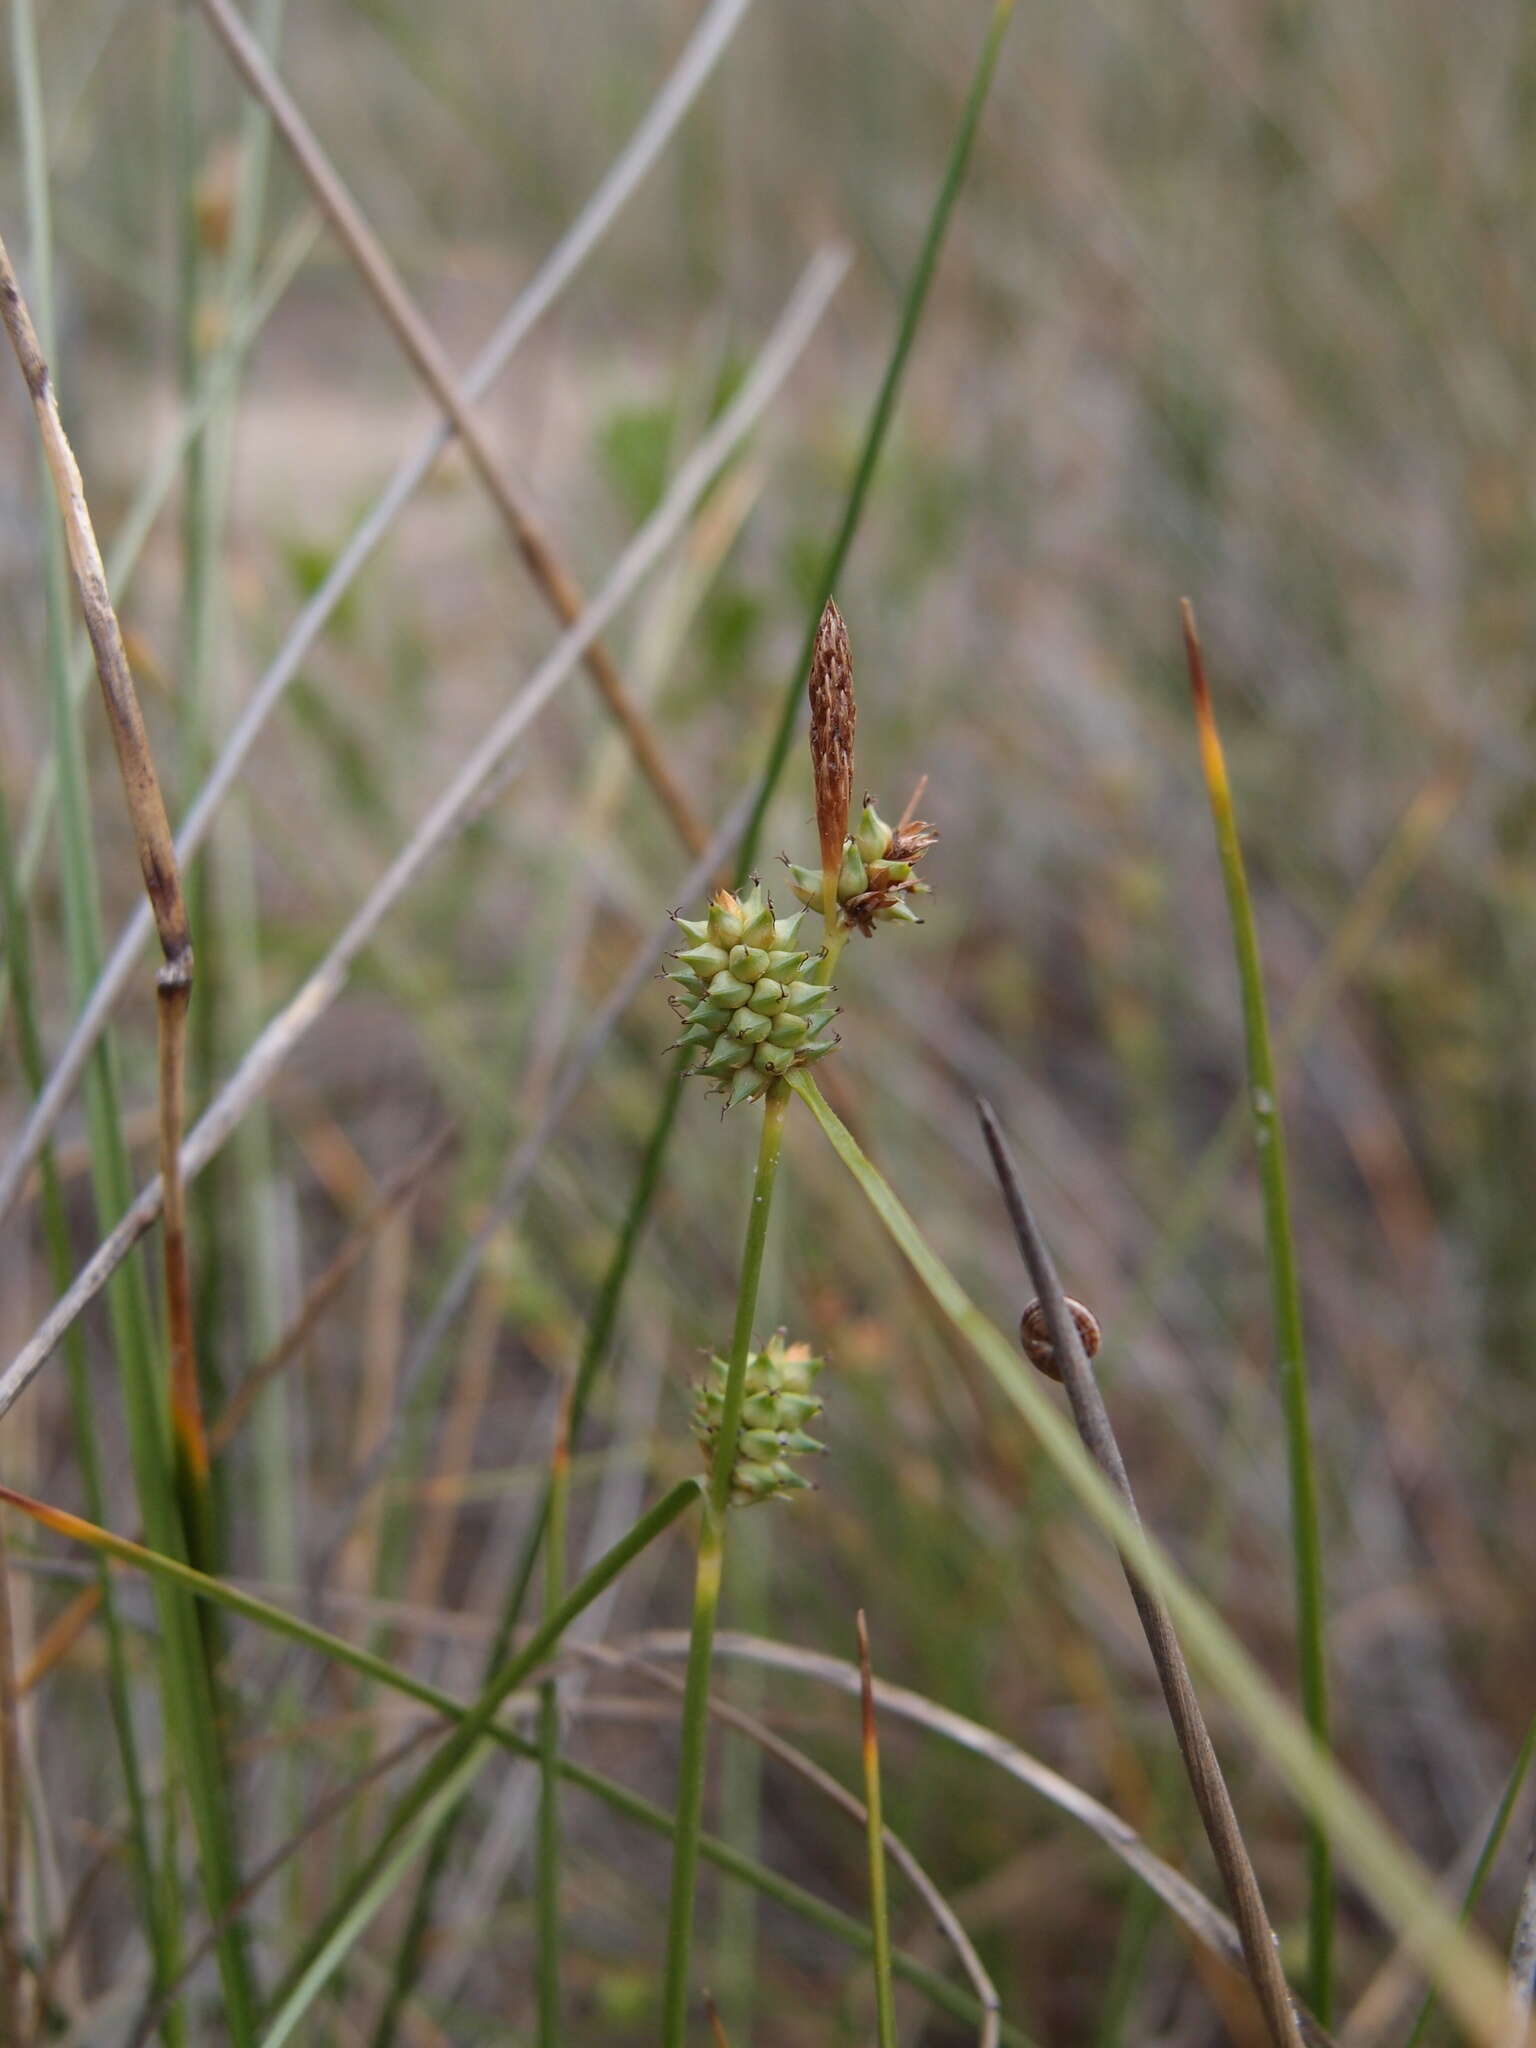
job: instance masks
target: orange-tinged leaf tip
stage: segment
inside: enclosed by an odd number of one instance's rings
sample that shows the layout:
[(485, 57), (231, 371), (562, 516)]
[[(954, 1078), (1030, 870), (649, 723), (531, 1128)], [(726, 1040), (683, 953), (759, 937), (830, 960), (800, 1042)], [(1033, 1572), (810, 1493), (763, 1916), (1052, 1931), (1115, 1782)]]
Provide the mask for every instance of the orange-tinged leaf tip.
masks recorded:
[(1204, 718), (1210, 717), (1210, 698), (1200, 639), (1192, 604), (1186, 596), (1180, 599), (1180, 613), (1187, 666), (1198, 713)]
[(98, 1533), (93, 1525), (61, 1509), (49, 1505), (8, 1486), (0, 1485), (0, 1502), (17, 1508), (45, 1526), (61, 1534), (89, 1542)]
[(1192, 605), (1187, 597), (1180, 600), (1181, 620), (1186, 658), (1196, 716), (1203, 771), (1213, 802), (1224, 803), (1228, 798), (1228, 782), (1223, 751), (1215, 718), (1200, 638)]
[(867, 1756), (874, 1756), (877, 1742), (869, 1635), (865, 1613), (861, 1608), (856, 1615), (856, 1626), (861, 1686), (862, 1732), (864, 1748)]

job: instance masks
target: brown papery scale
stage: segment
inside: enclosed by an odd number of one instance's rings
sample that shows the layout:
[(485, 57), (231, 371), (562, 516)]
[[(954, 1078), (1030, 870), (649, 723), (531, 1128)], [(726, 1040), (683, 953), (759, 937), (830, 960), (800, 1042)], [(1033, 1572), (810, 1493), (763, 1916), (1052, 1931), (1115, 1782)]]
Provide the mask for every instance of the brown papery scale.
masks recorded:
[[(1042, 1304), (1037, 1299), (1031, 1301), (1021, 1318), (1020, 1339), (1025, 1354), (1033, 1365), (1046, 1376), (1060, 1383), (1062, 1376)], [(1072, 1316), (1086, 1355), (1090, 1360), (1097, 1354), (1101, 1343), (1100, 1327), (1092, 1312), (1078, 1301), (1064, 1296), (1066, 1305)]]

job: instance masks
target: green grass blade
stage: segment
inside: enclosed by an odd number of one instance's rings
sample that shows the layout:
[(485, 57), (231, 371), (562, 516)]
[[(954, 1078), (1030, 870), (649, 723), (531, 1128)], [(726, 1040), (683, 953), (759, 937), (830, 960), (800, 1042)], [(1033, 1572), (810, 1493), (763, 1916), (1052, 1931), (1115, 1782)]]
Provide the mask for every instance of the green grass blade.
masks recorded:
[[(1259, 945), (1229, 781), (1191, 608), (1185, 601), (1183, 621), (1201, 756), (1227, 899), (1242, 1000), (1252, 1124), (1262, 1190), (1277, 1365), (1286, 1432), (1291, 1494), (1291, 1531), (1301, 1689), (1306, 1722), (1321, 1746), (1329, 1747), (1326, 1616), (1314, 1451), (1309, 1413), (1308, 1378), (1284, 1139)], [(1321, 2023), (1329, 2025), (1333, 1999), (1334, 1882), (1329, 1841), (1321, 1821), (1314, 1816), (1309, 1827), (1310, 1880), (1308, 1998)]]
[[(123, 1636), (109, 1574), (103, 1561), (99, 1566), (100, 1603), (106, 1638), (109, 1707), (123, 1771), (130, 1855), (144, 1905), (153, 1981), (158, 1992), (168, 1989), (174, 1970), (174, 1933), (160, 1905), (160, 1885), (150, 1841), (142, 1770), (134, 1724)], [(35, 1097), (45, 1072), (41, 1037), (36, 1020), (26, 914), (18, 891), (4, 792), (0, 788), (0, 916), (3, 920), (8, 984), (12, 993), (21, 1070)], [(105, 1512), (105, 1490), (83, 1334), (78, 1329), (67, 1333), (65, 1367), (82, 1489), (92, 1517), (99, 1521)], [(64, 1201), (51, 1144), (40, 1155), (43, 1232), (54, 1286), (65, 1287), (74, 1268)], [(181, 2014), (173, 2007), (163, 2031), (168, 2044), (184, 2038)]]
[(483, 1743), (505, 1698), (533, 1671), (539, 1667), (573, 1621), (616, 1580), (628, 1564), (662, 1534), (704, 1493), (701, 1480), (687, 1479), (673, 1488), (603, 1555), (494, 1677), (408, 1791), (401, 1797), (371, 1851), (349, 1877), (341, 1896), (326, 1916), (277, 1998), (269, 2041), (287, 2037), (281, 2030), (291, 2013), (306, 2008), (342, 1958), (346, 1944), (338, 1944), (338, 1931), (345, 1928), (353, 1940), (390, 1892), (379, 1880), (387, 1867), (397, 1880), (407, 1862), (396, 1853), (408, 1832), (418, 1849), (430, 1839), (432, 1828), (418, 1828), (419, 1817), (430, 1810), (434, 1826), (458, 1803), (459, 1797), (485, 1757)]
[(810, 667), (821, 616), (849, 557), (886, 439), (952, 214), (968, 168), (977, 131), (1015, 1), (998, 0), (974, 73), (913, 273), (906, 287), (897, 330), (866, 429), (841, 520), (818, 579), (805, 642), (784, 697), (760, 788), (744, 830), (737, 873), (746, 874), (758, 856), (766, 815), (784, 767), (801, 714), (805, 678)]
[(856, 1620), (861, 1683), (861, 1757), (864, 1776), (871, 1918), (879, 2048), (896, 2048), (896, 2036), (880, 1762), (869, 1640), (865, 1615), (861, 1609)]
[[(184, 1783), (191, 1808), (209, 1913), (222, 1922), (238, 1890), (232, 1827), (218, 1739), (213, 1690), (194, 1605), (170, 1588), (156, 1587), (162, 1638), (162, 1694), (168, 1738), (167, 1777)], [(59, 854), (72, 987), (81, 1001), (95, 983), (103, 949), (83, 740), (70, 691), (68, 649), (70, 611), (61, 532), (46, 483), (41, 498), (48, 636), (47, 678), (59, 781)], [(155, 1548), (179, 1555), (187, 1542), (176, 1497), (164, 1372), (142, 1255), (137, 1249), (113, 1277), (108, 1304), (125, 1408), (131, 1461), (144, 1527)], [(13, 12), (33, 276), (33, 310), (46, 356), (55, 361), (45, 154), (32, 7), (24, 0)], [(86, 1095), (94, 1196), (104, 1228), (132, 1202), (134, 1189), (121, 1123), (113, 1046), (104, 1036), (88, 1071)], [(227, 1920), (218, 1946), (230, 2038), (241, 2048), (253, 2042), (254, 2006), (242, 1926)], [(161, 1924), (161, 1953), (171, 1959), (178, 1948), (173, 1925)], [(158, 1895), (174, 1904), (176, 1887), (164, 1885)]]
[[(574, 1442), (610, 1342), (624, 1288), (661, 1173), (686, 1070), (681, 1059), (670, 1066), (660, 1113), (648, 1140), (639, 1175), (589, 1322), (572, 1389), (569, 1428)], [(390, 1990), (373, 2037), (373, 2048), (391, 2048), (405, 1999), (418, 1974), (438, 1888), (452, 1852), (456, 1816), (450, 1814), (433, 1842), (414, 1897), (397, 1957)], [(547, 1528), (552, 1495), (547, 1481), (512, 1574), (482, 1675), (486, 1681), (505, 1658), (519, 1622)]]
[[(560, 1900), (561, 1840), (559, 1808), (559, 1695), (556, 1680), (547, 1679), (541, 1689), (539, 1735), (541, 1777), (537, 1855), (536, 1913), (538, 1956), (538, 2020), (540, 2048), (558, 2048), (561, 2032), (561, 1967)], [(550, 1477), (548, 1523), (545, 1544), (545, 1613), (556, 1612), (564, 1596), (570, 1466), (570, 1425), (568, 1403), (559, 1424)]]
[[(842, 574), (858, 533), (965, 172), (1014, 2), (1001, 0), (994, 11), (940, 183), (916, 263), (904, 294), (896, 332), (871, 412), (837, 528), (820, 572), (803, 649), (788, 679), (757, 794), (737, 852), (736, 872), (747, 873), (759, 856), (767, 812), (784, 769), (800, 715), (805, 680), (825, 600)], [(689, 1061), (681, 1055), (672, 1065), (621, 1230), (597, 1297), (578, 1374), (572, 1414), (572, 1431), (578, 1430), (590, 1388), (603, 1362), (670, 1145)], [(402, 2000), (415, 1976), (431, 1912), (432, 1895), (451, 1850), (451, 1816), (423, 1874), (395, 1971), (395, 1984), (374, 2038), (373, 2048), (390, 2048)], [(509, 1639), (525, 1601), (547, 1517), (548, 1492), (531, 1525), (502, 1617), (503, 1635)]]
[[(1459, 1919), (1463, 1926), (1469, 1923), (1504, 1838), (1515, 1805), (1523, 1786), (1536, 1750), (1536, 1715), (1527, 1728), (1498, 1806), (1486, 1835), (1460, 1907)], [(1404, 2048), (1417, 2048), (1437, 2004), (1436, 1991), (1431, 1987), (1419, 2010)]]
[[(279, 1607), (69, 1513), (0, 1486), (0, 1501), (22, 1510), (42, 1526), (105, 1557), (222, 1608), (293, 1643), (313, 1651), (443, 1716), (462, 1732), (474, 1710), (402, 1668)], [(745, 1883), (866, 1957), (872, 1953), (872, 1935), (863, 1923), (707, 1834), (700, 1841), (701, 1854), (729, 1877)], [(667, 1840), (676, 1827), (668, 1810), (562, 1756), (559, 1767), (563, 1781), (603, 1801), (613, 1811)], [(974, 2025), (984, 2017), (979, 2003), (971, 1994), (900, 1951), (893, 1958), (896, 1974), (926, 1995), (940, 2009)], [(537, 1760), (537, 1746), (493, 1719), (476, 1733), (522, 1760)], [(1031, 2048), (1027, 2035), (1005, 2024), (1000, 2038), (1011, 2048)]]
[(803, 1069), (794, 1072), (789, 1084), (805, 1100), (835, 1153), (946, 1319), (968, 1343), (1037, 1439), (1080, 1502), (1169, 1607), (1191, 1662), (1225, 1698), (1239, 1722), (1351, 1864), (1362, 1887), (1424, 1965), (1473, 2038), (1492, 2047), (1499, 2042), (1503, 2008), (1503, 1967), (1487, 1942), (1463, 1930), (1441, 1902), (1432, 1876), (1398, 1840), (1262, 1672), (1226, 1624), (1125, 1507), (1093, 1463), (1037, 1374), (1026, 1368), (1014, 1343), (978, 1310), (925, 1240), (884, 1177), (866, 1156)]

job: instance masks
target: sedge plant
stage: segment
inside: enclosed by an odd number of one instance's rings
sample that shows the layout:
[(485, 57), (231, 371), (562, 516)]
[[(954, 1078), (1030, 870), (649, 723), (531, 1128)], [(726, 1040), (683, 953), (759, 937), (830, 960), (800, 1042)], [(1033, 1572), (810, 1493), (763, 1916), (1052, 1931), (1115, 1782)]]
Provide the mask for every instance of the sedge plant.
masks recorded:
[[(754, 1338), (760, 1282), (792, 1081), (835, 1050), (831, 975), (850, 934), (893, 922), (918, 923), (910, 898), (927, 890), (913, 869), (937, 835), (920, 820), (890, 828), (869, 799), (850, 833), (857, 712), (848, 631), (829, 596), (815, 636), (809, 675), (810, 746), (820, 857), (819, 870), (788, 867), (793, 890), (806, 907), (783, 919), (755, 877), (746, 892), (718, 891), (701, 920), (677, 919), (686, 940), (670, 976), (683, 1029), (678, 1045), (731, 1108), (760, 1103), (762, 1120), (729, 1353), (712, 1359), (694, 1406), (694, 1430), (707, 1461), (684, 1697), (663, 2010), (664, 2048), (682, 2048), (689, 2004), (689, 1972), (707, 1747), (710, 1674), (733, 1508), (789, 1499), (810, 1485), (794, 1460), (821, 1447), (804, 1429), (822, 1406), (812, 1387), (822, 1362), (780, 1331), (763, 1347)], [(813, 905), (823, 919), (826, 943), (814, 955), (801, 944), (800, 927)]]

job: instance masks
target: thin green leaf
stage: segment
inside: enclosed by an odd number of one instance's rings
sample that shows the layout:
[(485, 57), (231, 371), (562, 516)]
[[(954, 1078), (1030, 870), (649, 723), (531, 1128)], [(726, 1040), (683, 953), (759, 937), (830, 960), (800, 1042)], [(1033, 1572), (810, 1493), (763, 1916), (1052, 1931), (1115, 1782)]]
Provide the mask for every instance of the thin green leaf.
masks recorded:
[[(253, 1595), (66, 1512), (0, 1486), (0, 1501), (21, 1509), (45, 1527), (102, 1555), (217, 1605), (266, 1630), (316, 1652), (434, 1711), (464, 1730), (474, 1710), (398, 1666)], [(866, 1957), (872, 1953), (872, 1936), (863, 1924), (713, 1837), (703, 1835), (700, 1852), (728, 1877), (748, 1884)], [(599, 1799), (616, 1812), (666, 1839), (672, 1838), (676, 1825), (666, 1809), (562, 1756), (558, 1765), (563, 1780)], [(974, 2024), (984, 2016), (975, 1997), (900, 1951), (893, 1959), (896, 1974), (926, 1995), (939, 2009)], [(522, 1760), (537, 1760), (537, 1746), (494, 1720), (476, 1733)], [(1000, 2038), (1011, 2048), (1031, 2048), (1027, 2035), (1006, 2024)]]
[(1440, 1902), (1432, 1876), (1398, 1840), (1268, 1680), (1218, 1614), (1188, 1582), (1110, 1488), (1036, 1374), (1025, 1368), (1014, 1345), (973, 1303), (927, 1243), (879, 1170), (870, 1162), (803, 1069), (790, 1077), (841, 1161), (939, 1308), (971, 1347), (1025, 1421), (1074, 1494), (1131, 1563), (1159, 1592), (1172, 1612), (1190, 1659), (1227, 1700), (1259, 1746), (1352, 1866), (1362, 1887), (1420, 1960), (1476, 2040), (1499, 2042), (1503, 2008), (1503, 1970), (1488, 1944), (1461, 1928)]
[[(1321, 1747), (1330, 1747), (1322, 1553), (1306, 1359), (1284, 1137), (1259, 944), (1229, 782), (1192, 610), (1185, 600), (1182, 617), (1201, 756), (1228, 905), (1242, 1001), (1252, 1125), (1262, 1189), (1275, 1344), (1290, 1471), (1292, 1547), (1302, 1699), (1306, 1722)], [(1322, 2025), (1329, 2025), (1333, 2000), (1334, 1883), (1328, 1835), (1316, 1816), (1309, 1826), (1310, 1893), (1308, 1999)]]

